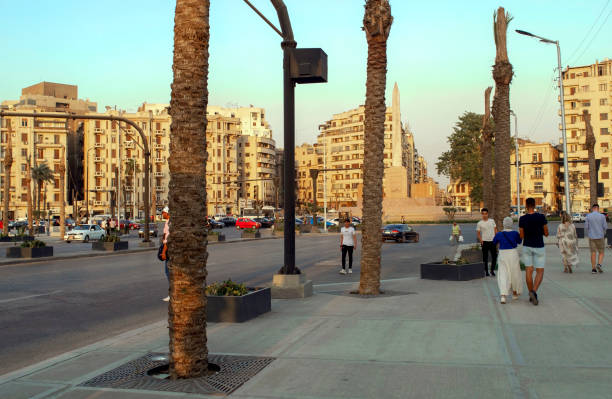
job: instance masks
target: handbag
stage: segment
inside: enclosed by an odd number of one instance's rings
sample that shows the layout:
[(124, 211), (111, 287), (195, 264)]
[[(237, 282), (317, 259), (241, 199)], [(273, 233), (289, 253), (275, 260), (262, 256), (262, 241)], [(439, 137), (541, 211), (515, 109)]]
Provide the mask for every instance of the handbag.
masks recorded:
[(450, 235), (449, 240), (450, 241), (454, 240), (453, 239), (453, 235)]
[(464, 240), (463, 236), (461, 234), (458, 239), (459, 242), (463, 242)]
[(169, 260), (169, 258), (167, 252), (166, 253), (166, 259), (163, 259), (163, 253), (166, 246), (166, 244), (162, 243), (159, 248), (158, 251), (157, 258), (161, 261), (165, 261)]

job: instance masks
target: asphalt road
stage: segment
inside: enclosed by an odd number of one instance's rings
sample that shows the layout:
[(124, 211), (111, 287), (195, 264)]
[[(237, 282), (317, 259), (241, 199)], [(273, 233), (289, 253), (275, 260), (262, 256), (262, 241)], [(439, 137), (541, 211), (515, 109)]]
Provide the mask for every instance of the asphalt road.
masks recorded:
[[(161, 300), (167, 293), (167, 283), (163, 270), (163, 264), (157, 260), (155, 251), (143, 253), (114, 255), (105, 257), (62, 260), (0, 267), (0, 375), (65, 352), (165, 318), (167, 314), (167, 304)], [(283, 239), (275, 239), (221, 244), (209, 246), (208, 283), (229, 278), (255, 286), (269, 283), (274, 273), (283, 265)], [(399, 244), (391, 241), (383, 245), (382, 274), (383, 279), (418, 275), (420, 263), (441, 259), (453, 252), (448, 239), (451, 228), (447, 225), (414, 226), (421, 236), (420, 242)], [(349, 276), (339, 275), (340, 261), (339, 235), (313, 235), (296, 237), (296, 264), (316, 284), (359, 280), (360, 243), (355, 257), (354, 274)], [(476, 242), (475, 224), (461, 226), (467, 242)]]

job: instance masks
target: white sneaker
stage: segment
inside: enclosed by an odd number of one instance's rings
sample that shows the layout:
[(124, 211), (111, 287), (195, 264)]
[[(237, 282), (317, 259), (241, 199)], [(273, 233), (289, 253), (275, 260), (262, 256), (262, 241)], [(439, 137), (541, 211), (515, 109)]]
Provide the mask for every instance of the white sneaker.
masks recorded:
[(166, 297), (162, 299), (164, 302), (169, 302), (170, 298), (169, 296)]
[(353, 273), (352, 269), (349, 268), (348, 270), (348, 274), (352, 274)]
[(345, 269), (341, 269), (339, 273), (344, 275), (348, 274), (347, 273)]
[(501, 299), (500, 302), (501, 304), (505, 304), (506, 302), (506, 297), (505, 295), (501, 295)]

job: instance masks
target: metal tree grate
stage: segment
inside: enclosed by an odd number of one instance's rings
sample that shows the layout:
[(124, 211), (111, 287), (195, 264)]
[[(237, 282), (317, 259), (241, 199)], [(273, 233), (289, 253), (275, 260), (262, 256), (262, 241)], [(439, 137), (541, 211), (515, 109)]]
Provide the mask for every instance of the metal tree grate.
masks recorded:
[(354, 298), (368, 298), (372, 299), (383, 298), (387, 298), (397, 296), (402, 296), (416, 294), (418, 292), (399, 291), (389, 290), (382, 290), (381, 294), (377, 296), (365, 295), (360, 295), (355, 293), (351, 290), (335, 290), (333, 291), (317, 291), (317, 293), (349, 297)]
[(80, 384), (79, 386), (121, 389), (133, 389), (216, 395), (228, 395), (237, 389), (273, 361), (275, 358), (248, 356), (220, 355), (208, 355), (208, 362), (219, 366), (220, 370), (212, 375), (193, 379), (177, 380), (162, 379), (147, 375), (150, 370), (162, 366), (167, 365), (167, 361), (152, 360), (155, 358), (166, 355), (161, 353), (152, 353), (134, 360)]

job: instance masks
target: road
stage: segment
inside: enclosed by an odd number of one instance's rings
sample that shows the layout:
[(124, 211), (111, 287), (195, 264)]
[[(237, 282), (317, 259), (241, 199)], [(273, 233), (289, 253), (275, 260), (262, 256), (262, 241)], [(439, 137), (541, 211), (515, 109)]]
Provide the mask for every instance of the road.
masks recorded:
[[(142, 253), (114, 255), (105, 257), (61, 260), (10, 266), (0, 266), (0, 355), (0, 375), (65, 352), (165, 318), (167, 314), (167, 303), (160, 301), (168, 292), (162, 263), (157, 260), (155, 251)], [(270, 283), (273, 274), (283, 265), (283, 239), (274, 239), (209, 245), (208, 282), (218, 281), (229, 278), (254, 287)], [(382, 279), (418, 275), (420, 263), (441, 259), (452, 252), (448, 239), (450, 230), (448, 225), (424, 225), (415, 227), (421, 235), (421, 242), (400, 244), (390, 242), (383, 245), (382, 262)], [(340, 264), (339, 236), (335, 235), (297, 236), (296, 243), (296, 264), (316, 284), (359, 280), (359, 249), (356, 255), (353, 276), (338, 275)], [(467, 242), (475, 242), (474, 225), (465, 225), (463, 231)]]

